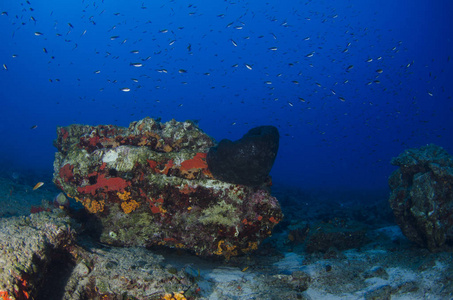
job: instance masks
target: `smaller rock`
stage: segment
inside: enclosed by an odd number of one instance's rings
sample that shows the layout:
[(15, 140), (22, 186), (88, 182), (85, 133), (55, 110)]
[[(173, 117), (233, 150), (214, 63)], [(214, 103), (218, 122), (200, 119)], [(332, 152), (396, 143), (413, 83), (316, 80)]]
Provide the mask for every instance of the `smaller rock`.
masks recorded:
[(366, 236), (366, 229), (362, 225), (351, 222), (347, 224), (349, 226), (338, 226), (334, 224), (323, 223), (316, 223), (310, 226), (310, 230), (305, 242), (305, 249), (307, 253), (321, 252), (324, 253), (329, 254), (330, 258), (334, 258), (336, 253), (330, 253), (330, 249), (334, 248), (340, 251), (348, 249), (358, 248), (364, 245), (368, 240)]
[(88, 267), (87, 267), (85, 263), (81, 262), (79, 262), (76, 266), (74, 270), (74, 274), (75, 273), (81, 277), (84, 277), (88, 275), (90, 271)]
[(391, 295), (392, 289), (390, 285), (383, 285), (375, 288), (365, 293), (364, 298), (366, 300), (389, 300), (391, 299)]
[(394, 293), (398, 293), (402, 294), (411, 293), (418, 291), (419, 289), (418, 283), (415, 281), (406, 281), (408, 282), (404, 282), (395, 287), (394, 288)]
[(63, 207), (68, 208), (69, 206), (69, 200), (65, 195), (64, 193), (60, 192), (54, 199), (54, 205), (57, 207)]
[(364, 271), (363, 277), (367, 279), (368, 278), (378, 277), (387, 280), (389, 277), (389, 275), (383, 267), (379, 266), (376, 266), (367, 271), (365, 273)]

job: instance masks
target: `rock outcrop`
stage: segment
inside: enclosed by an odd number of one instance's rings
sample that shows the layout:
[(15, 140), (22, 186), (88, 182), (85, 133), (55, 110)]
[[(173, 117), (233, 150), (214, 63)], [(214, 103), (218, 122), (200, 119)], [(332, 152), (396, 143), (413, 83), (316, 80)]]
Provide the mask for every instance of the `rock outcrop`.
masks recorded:
[(45, 212), (37, 214), (33, 214), (28, 217), (14, 217), (0, 220), (0, 299), (33, 299), (35, 295), (47, 277), (47, 272), (52, 262), (59, 254), (71, 251), (75, 242), (75, 231), (73, 228), (71, 219), (63, 213), (57, 212)]
[(55, 145), (59, 151), (55, 156), (54, 169), (54, 183), (71, 198), (82, 203), (86, 210), (96, 216), (101, 243), (121, 246), (164, 246), (186, 249), (200, 255), (218, 255), (226, 258), (255, 250), (263, 239), (270, 235), (273, 227), (283, 218), (277, 199), (271, 196), (267, 185), (249, 186), (224, 182), (214, 178), (208, 168), (205, 155), (214, 144), (212, 139), (191, 122), (177, 122), (173, 120), (165, 123), (147, 118), (132, 124), (127, 128), (105, 125), (94, 126), (76, 125), (58, 128)]
[(445, 245), (453, 242), (453, 158), (442, 148), (432, 144), (420, 148), (407, 150), (392, 160), (392, 164), (400, 168), (393, 172), (389, 179), (391, 193), (389, 201), (397, 223), (406, 237), (421, 246), (433, 251), (440, 250)]

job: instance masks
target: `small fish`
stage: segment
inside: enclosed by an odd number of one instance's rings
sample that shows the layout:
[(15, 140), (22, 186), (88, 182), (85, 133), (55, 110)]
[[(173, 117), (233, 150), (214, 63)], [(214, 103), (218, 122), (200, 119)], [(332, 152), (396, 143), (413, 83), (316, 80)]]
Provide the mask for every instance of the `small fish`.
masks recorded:
[(313, 52), (306, 55), (304, 56), (308, 58), (313, 57), (314, 53)]
[(277, 49), (277, 47), (270, 47), (269, 50), (274, 51), (278, 50)]
[(384, 72), (383, 71), (382, 69), (379, 69), (375, 71), (380, 74)]
[(129, 92), (130, 90), (130, 88), (122, 88), (121, 91), (125, 92)]
[(162, 33), (167, 33), (168, 31), (168, 29), (163, 29), (158, 32)]
[(33, 190), (35, 190), (39, 188), (44, 185), (44, 182), (38, 182), (33, 188)]
[(171, 46), (172, 45), (175, 43), (175, 40), (171, 40), (173, 41), (170, 41), (169, 45)]
[(182, 74), (183, 73), (187, 73), (187, 70), (181, 69), (180, 68), (178, 72)]
[(248, 64), (243, 64), (245, 65), (247, 69), (252, 70), (252, 66)]
[(3, 15), (4, 15), (8, 16), (8, 12), (4, 11), (0, 14)]
[(233, 46), (237, 47), (237, 43), (233, 40), (231, 38), (231, 43), (232, 41)]
[(373, 61), (373, 60), (374, 59), (370, 58), (365, 61), (368, 63), (369, 63)]
[(139, 52), (139, 50), (133, 50), (129, 52), (133, 54), (138, 54)]
[(37, 125), (33, 125), (33, 127), (32, 125), (30, 129), (32, 130), (37, 128), (38, 126)]
[(46, 48), (43, 48), (43, 52), (45, 53), (49, 53), (48, 52)]
[(40, 32), (35, 32), (35, 34), (34, 32), (35, 36), (40, 36), (44, 34)]
[(120, 37), (118, 36), (112, 36), (111, 35), (110, 40), (114, 40)]
[(70, 23), (68, 23), (68, 24), (70, 28), (74, 28), (72, 24)]
[(345, 102), (345, 98), (341, 97), (339, 97), (339, 100), (343, 102)]
[(132, 78), (131, 80), (135, 82), (138, 82), (138, 79)]
[(141, 63), (130, 63), (131, 66), (137, 67), (141, 67), (144, 65)]
[(98, 74), (102, 71), (99, 70), (94, 71), (95, 74)]
[(4, 71), (5, 69), (7, 72), (8, 69), (6, 64), (3, 64)]
[(293, 103), (289, 102), (288, 101), (288, 105), (292, 107), (293, 105)]

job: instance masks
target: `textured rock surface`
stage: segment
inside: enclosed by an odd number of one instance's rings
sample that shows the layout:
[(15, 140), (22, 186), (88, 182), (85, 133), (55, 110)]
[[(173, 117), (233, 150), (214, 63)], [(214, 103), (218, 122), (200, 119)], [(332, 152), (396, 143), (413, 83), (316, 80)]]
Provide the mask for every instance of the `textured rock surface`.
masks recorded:
[(210, 149), (207, 155), (208, 168), (216, 179), (232, 183), (254, 186), (262, 185), (266, 180), (275, 160), (278, 151), (279, 143), (279, 134), (277, 128), (273, 126), (261, 126), (252, 129), (240, 139), (233, 142), (227, 139), (222, 140), (217, 146)]
[(420, 148), (407, 150), (392, 160), (392, 164), (400, 168), (393, 172), (389, 179), (391, 193), (389, 201), (397, 223), (407, 238), (432, 251), (439, 250), (447, 243), (453, 242), (453, 158), (442, 148), (432, 144)]
[(82, 203), (88, 212), (96, 215), (101, 243), (122, 246), (165, 246), (187, 249), (201, 255), (218, 255), (226, 258), (255, 250), (263, 239), (270, 235), (273, 228), (283, 217), (277, 200), (270, 195), (267, 186), (252, 187), (222, 182), (213, 178), (206, 163), (206, 153), (213, 144), (212, 139), (190, 122), (177, 122), (173, 120), (163, 123), (147, 118), (140, 121), (131, 123), (129, 127), (72, 125), (58, 128), (55, 144), (59, 151), (55, 156), (54, 169), (54, 183), (70, 197)]
[(38, 214), (34, 214), (28, 217), (17, 217), (6, 219), (2, 219), (0, 223), (0, 299), (32, 299), (45, 279), (47, 270), (55, 253), (68, 250), (74, 242), (75, 235), (70, 225), (70, 219), (56, 212), (51, 213), (47, 212)]

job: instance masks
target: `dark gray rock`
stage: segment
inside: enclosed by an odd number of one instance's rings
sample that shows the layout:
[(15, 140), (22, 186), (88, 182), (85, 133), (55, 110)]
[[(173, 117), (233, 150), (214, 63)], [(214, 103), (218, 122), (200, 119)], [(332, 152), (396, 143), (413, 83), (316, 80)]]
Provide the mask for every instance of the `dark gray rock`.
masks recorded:
[(389, 201), (397, 223), (406, 237), (421, 246), (433, 251), (441, 250), (447, 243), (453, 242), (453, 158), (442, 148), (432, 144), (420, 148), (407, 150), (392, 160), (392, 164), (400, 168), (393, 172), (389, 179), (389, 183), (391, 190)]
[(240, 139), (233, 142), (227, 139), (223, 139), (217, 146), (210, 149), (207, 155), (207, 163), (210, 171), (216, 179), (236, 184), (241, 184), (251, 186), (255, 186), (263, 184), (266, 180), (275, 160), (279, 145), (279, 136), (278, 129), (273, 126), (260, 126), (252, 129)]

